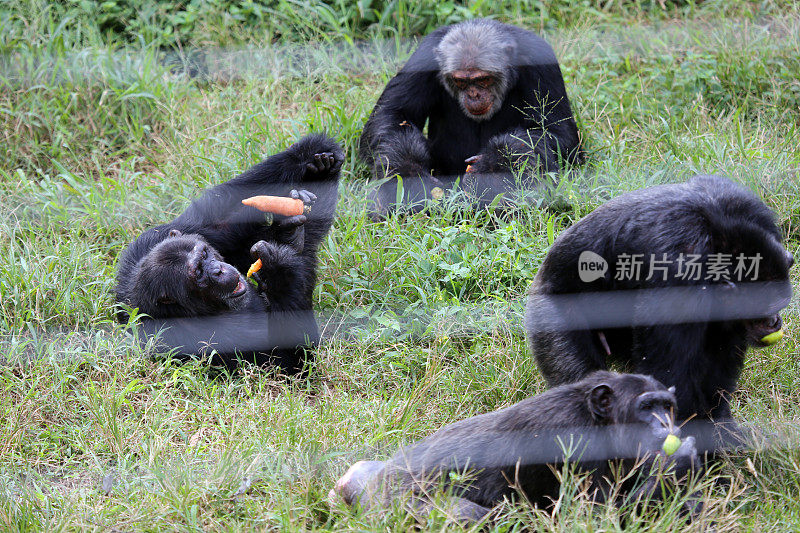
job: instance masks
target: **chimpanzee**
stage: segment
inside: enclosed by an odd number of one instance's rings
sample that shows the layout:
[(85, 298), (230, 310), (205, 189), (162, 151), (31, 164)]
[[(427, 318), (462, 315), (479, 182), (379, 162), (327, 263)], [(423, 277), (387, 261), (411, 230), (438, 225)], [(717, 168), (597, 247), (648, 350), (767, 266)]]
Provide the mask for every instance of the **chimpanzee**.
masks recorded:
[[(481, 206), (490, 202), (498, 195), (519, 189), (511, 169), (522, 171), (521, 185), (526, 189), (538, 184), (542, 173), (559, 171), (561, 160), (579, 164), (583, 159), (578, 133), (557, 59), (551, 46), (534, 33), (489, 19), (475, 19), (437, 29), (423, 40), (402, 69), (386, 86), (364, 128), (360, 141), (360, 157), (372, 167), (376, 178), (400, 175), (404, 191), (403, 202), (418, 210), (424, 199), (437, 198), (471, 167), (462, 180), (462, 186)], [(391, 210), (397, 199), (397, 178), (392, 178), (375, 191), (371, 207), (373, 216), (380, 216)], [(427, 121), (427, 139), (423, 132)]]
[(686, 183), (662, 185), (631, 192), (611, 200), (562, 233), (554, 243), (540, 267), (530, 291), (526, 311), (526, 332), (539, 368), (550, 386), (577, 381), (592, 372), (615, 362), (627, 370), (649, 374), (669, 386), (675, 386), (680, 421), (695, 417), (706, 429), (691, 429), (702, 451), (740, 443), (737, 426), (732, 419), (728, 399), (735, 390), (748, 346), (765, 346), (781, 333), (782, 322), (778, 312), (788, 304), (792, 293), (788, 274), (794, 258), (781, 244), (781, 234), (768, 207), (750, 191), (722, 176), (698, 175)]
[(444, 427), (423, 440), (402, 449), (387, 461), (362, 461), (355, 463), (337, 483), (329, 496), (332, 501), (339, 497), (347, 504), (368, 509), (386, 509), (401, 500), (417, 518), (424, 518), (434, 504), (427, 496), (441, 486), (449, 491), (445, 509), (450, 516), (465, 522), (478, 521), (489, 513), (490, 508), (507, 497), (514, 498), (519, 490), (532, 503), (542, 508), (550, 505), (558, 498), (560, 483), (552, 468), (559, 470), (567, 459), (581, 472), (592, 472), (590, 494), (598, 502), (609, 501), (613, 459), (627, 473), (641, 460), (639, 475), (627, 476), (619, 493), (626, 502), (641, 496), (657, 499), (659, 482), (666, 467), (680, 479), (696, 466), (697, 456), (693, 436), (686, 437), (667, 459), (664, 442), (668, 435), (680, 436), (680, 429), (673, 424), (676, 406), (673, 391), (649, 376), (598, 371), (578, 382), (557, 387), (506, 408), (459, 421)]
[[(312, 307), (312, 294), (316, 280), (317, 250), (333, 221), (338, 195), (338, 179), (343, 158), (343, 151), (333, 140), (322, 135), (309, 135), (283, 152), (272, 156), (231, 180), (208, 190), (172, 222), (147, 230), (125, 249), (119, 262), (116, 293), (117, 300), (147, 315), (139, 325), (149, 337), (160, 331), (163, 348), (177, 349), (179, 355), (212, 354), (215, 362), (233, 365), (238, 358), (261, 364), (277, 364), (288, 374), (302, 369), (306, 353), (320, 338)], [(242, 204), (241, 200), (256, 195), (289, 196), (302, 199), (307, 208), (304, 214), (289, 216), (267, 214)], [(244, 274), (254, 259), (261, 259), (262, 267), (254, 276), (257, 286), (251, 285)], [(127, 312), (120, 310), (117, 318), (123, 322), (128, 320)]]

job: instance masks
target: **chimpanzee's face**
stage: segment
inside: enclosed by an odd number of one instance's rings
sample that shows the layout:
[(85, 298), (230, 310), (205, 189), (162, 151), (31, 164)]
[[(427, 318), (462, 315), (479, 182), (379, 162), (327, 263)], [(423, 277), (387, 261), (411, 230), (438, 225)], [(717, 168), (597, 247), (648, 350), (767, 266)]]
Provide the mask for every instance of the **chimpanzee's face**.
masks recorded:
[(129, 304), (154, 318), (208, 315), (236, 308), (247, 292), (248, 288), (246, 279), (236, 268), (225, 262), (217, 251), (199, 235), (183, 235), (173, 230), (170, 236), (155, 247), (143, 258), (138, 273), (136, 294), (140, 295), (140, 301)]
[(498, 74), (474, 68), (465, 68), (444, 74), (444, 80), (449, 92), (457, 99), (462, 109), (467, 116), (475, 120), (486, 120), (496, 113), (502, 103), (503, 91)]
[(592, 388), (587, 395), (588, 406), (597, 424), (613, 428), (615, 432), (614, 441), (622, 448), (628, 448), (631, 456), (641, 452), (659, 450), (664, 440), (670, 434), (680, 436), (680, 430), (675, 423), (677, 405), (674, 387), (667, 388), (652, 377), (632, 374), (622, 374)]

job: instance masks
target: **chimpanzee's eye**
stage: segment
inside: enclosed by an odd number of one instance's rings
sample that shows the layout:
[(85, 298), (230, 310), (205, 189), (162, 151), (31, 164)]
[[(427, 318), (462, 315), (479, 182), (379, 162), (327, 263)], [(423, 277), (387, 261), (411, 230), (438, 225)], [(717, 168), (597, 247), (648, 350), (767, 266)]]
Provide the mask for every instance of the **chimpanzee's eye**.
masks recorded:
[(460, 78), (452, 78), (454, 84), (459, 90), (463, 90), (467, 88), (468, 84), (469, 83), (465, 80)]

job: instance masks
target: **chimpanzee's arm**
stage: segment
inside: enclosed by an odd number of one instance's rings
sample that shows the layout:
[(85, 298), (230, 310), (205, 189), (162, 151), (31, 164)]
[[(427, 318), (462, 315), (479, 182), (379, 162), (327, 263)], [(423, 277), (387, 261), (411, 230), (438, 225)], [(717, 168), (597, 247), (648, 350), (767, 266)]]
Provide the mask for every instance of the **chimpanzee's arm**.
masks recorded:
[(299, 141), (283, 152), (273, 155), (240, 175), (205, 192), (202, 197), (195, 201), (175, 220), (168, 226), (184, 233), (200, 233), (225, 256), (231, 240), (252, 233), (265, 224), (265, 214), (254, 208), (240, 204), (243, 199), (257, 195), (288, 196), (293, 189), (307, 189), (322, 200), (317, 207), (317, 212), (329, 222), (336, 204), (338, 179), (344, 153), (333, 140), (321, 135), (311, 135)]
[[(279, 347), (272, 352), (273, 357), (284, 367), (292, 367), (301, 370), (306, 350), (315, 347), (319, 341), (319, 331), (312, 305), (311, 296), (316, 278), (316, 258), (314, 253), (308, 254), (297, 248), (303, 244), (297, 240), (292, 244), (277, 244), (266, 241), (260, 241), (251, 247), (251, 255), (262, 262), (261, 270), (252, 275), (258, 284), (258, 290), (267, 301), (270, 342)], [(303, 227), (299, 226), (297, 230), (302, 233)]]
[(402, 176), (429, 176), (431, 169), (431, 159), (427, 140), (422, 132), (431, 110), (437, 103), (443, 90), (436, 77), (436, 64), (431, 47), (420, 46), (402, 70), (388, 83), (364, 127), (360, 140), (359, 152), (362, 159), (373, 167), (376, 177), (382, 178), (387, 175), (398, 174)]
[(584, 159), (577, 127), (567, 95), (561, 70), (552, 47), (543, 39), (534, 33), (518, 28), (514, 28), (519, 43), (520, 57), (520, 64), (517, 70), (518, 80), (517, 86), (525, 102), (523, 111), (528, 117), (529, 127), (547, 131), (549, 148), (562, 159), (574, 164), (582, 163)]
[[(683, 439), (680, 447), (670, 456), (664, 456), (660, 454), (651, 455), (642, 460), (637, 461), (638, 475), (630, 476), (623, 481), (623, 489), (615, 500), (616, 505), (620, 507), (641, 504), (647, 502), (658, 502), (670, 497), (686, 479), (702, 470), (702, 465), (699, 459), (693, 435)], [(702, 495), (698, 492), (686, 499), (682, 505), (681, 515), (688, 515), (691, 520), (703, 510)], [(596, 475), (592, 484), (601, 488), (600, 493), (607, 497), (609, 490), (607, 482)]]
[[(400, 175), (405, 196), (400, 200), (406, 204), (411, 204), (431, 197), (431, 190), (444, 185), (431, 176), (432, 161), (428, 139), (423, 134), (423, 130), (432, 110), (439, 104), (445, 92), (437, 77), (438, 67), (433, 51), (443, 32), (435, 32), (423, 40), (419, 47), (401, 70), (386, 86), (363, 129), (359, 145), (359, 155), (372, 169), (373, 175), (378, 179)], [(397, 199), (398, 180), (393, 178), (381, 186), (372, 199), (371, 209), (380, 214), (384, 214)]]
[[(192, 233), (191, 228), (198, 226), (210, 227), (225, 221), (230, 217), (231, 212), (242, 208), (241, 200), (256, 195), (268, 195), (287, 196), (292, 189), (305, 188), (320, 196), (314, 189), (317, 184), (331, 181), (336, 182), (343, 159), (343, 151), (333, 140), (322, 135), (310, 135), (297, 142), (284, 151), (271, 156), (239, 175), (206, 191), (203, 196), (193, 202), (186, 211), (173, 222), (176, 228), (185, 233)], [(326, 153), (332, 155), (332, 161), (323, 163), (316, 155)]]
[(318, 341), (317, 326), (311, 311), (301, 311), (281, 314), (274, 319), (262, 306), (257, 304), (253, 308), (240, 312), (194, 317), (139, 320), (137, 337), (143, 345), (151, 339), (155, 339), (156, 352), (170, 352), (182, 360), (205, 356), (211, 357), (212, 364), (224, 364), (234, 368), (238, 359), (260, 365), (278, 365), (286, 374), (295, 374), (302, 369), (306, 350), (312, 349)]

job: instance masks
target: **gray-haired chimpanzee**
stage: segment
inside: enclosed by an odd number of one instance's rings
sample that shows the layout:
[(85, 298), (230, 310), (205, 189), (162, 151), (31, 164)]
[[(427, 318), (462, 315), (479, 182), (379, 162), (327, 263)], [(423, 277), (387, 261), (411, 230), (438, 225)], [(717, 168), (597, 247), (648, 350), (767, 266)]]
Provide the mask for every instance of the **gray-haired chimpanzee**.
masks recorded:
[(724, 177), (700, 175), (683, 184), (662, 185), (627, 193), (601, 206), (558, 236), (540, 267), (530, 291), (526, 311), (526, 328), (530, 346), (542, 373), (551, 386), (577, 381), (592, 372), (615, 362), (627, 370), (649, 374), (666, 385), (676, 387), (679, 420), (693, 419), (698, 425), (690, 430), (702, 451), (738, 442), (738, 429), (731, 416), (728, 397), (735, 391), (748, 346), (763, 347), (779, 337), (782, 326), (779, 312), (791, 299), (789, 272), (794, 257), (782, 246), (782, 237), (769, 208), (750, 191)]
[[(216, 351), (214, 361), (232, 365), (239, 358), (260, 364), (276, 364), (289, 374), (302, 369), (307, 350), (317, 343), (319, 334), (312, 308), (312, 293), (316, 282), (317, 250), (333, 221), (338, 195), (338, 179), (343, 158), (343, 151), (333, 140), (322, 135), (311, 135), (299, 141), (283, 152), (272, 156), (240, 175), (207, 191), (172, 222), (147, 230), (125, 249), (119, 261), (116, 300), (147, 315), (139, 325), (148, 336), (161, 331), (161, 345), (186, 356)], [(257, 195), (289, 196), (301, 199), (309, 208), (305, 214), (291, 216), (269, 215), (241, 203), (243, 199)], [(245, 274), (254, 259), (261, 259), (262, 267), (254, 276), (257, 288), (247, 281)], [(119, 310), (118, 320), (128, 321), (127, 312)]]
[(629, 502), (641, 496), (657, 499), (663, 495), (659, 491), (665, 467), (681, 479), (695, 467), (697, 458), (693, 436), (686, 437), (668, 458), (662, 450), (667, 435), (680, 436), (680, 429), (673, 425), (676, 406), (673, 391), (649, 376), (598, 371), (576, 383), (557, 387), (506, 408), (462, 420), (446, 426), (421, 441), (403, 448), (387, 461), (361, 461), (354, 464), (336, 484), (330, 495), (331, 499), (341, 498), (347, 504), (367, 509), (387, 509), (399, 500), (418, 518), (423, 519), (435, 504), (428, 496), (439, 488), (447, 489), (445, 512), (459, 521), (473, 522), (482, 519), (492, 507), (506, 498), (515, 498), (518, 492), (539, 508), (550, 506), (558, 497), (560, 484), (556, 473), (568, 458), (580, 472), (591, 472), (591, 496), (598, 502), (606, 502), (611, 494), (612, 460), (627, 474), (640, 461), (638, 475), (626, 476), (616, 494)]
[[(470, 172), (462, 179), (462, 186), (483, 206), (498, 195), (519, 189), (511, 171), (512, 167), (523, 169), (523, 185), (526, 189), (539, 183), (542, 172), (559, 171), (560, 161), (579, 162), (583, 159), (578, 133), (557, 59), (550, 45), (534, 33), (489, 19), (476, 19), (438, 29), (424, 38), (402, 69), (386, 86), (364, 128), (360, 141), (360, 155), (372, 168), (376, 178), (400, 175), (404, 190), (404, 203), (415, 204), (438, 195), (434, 188), (447, 189), (471, 166)], [(377, 190), (372, 200), (373, 215), (384, 215), (396, 203), (397, 179), (390, 179)], [(427, 122), (427, 138), (422, 134)]]

